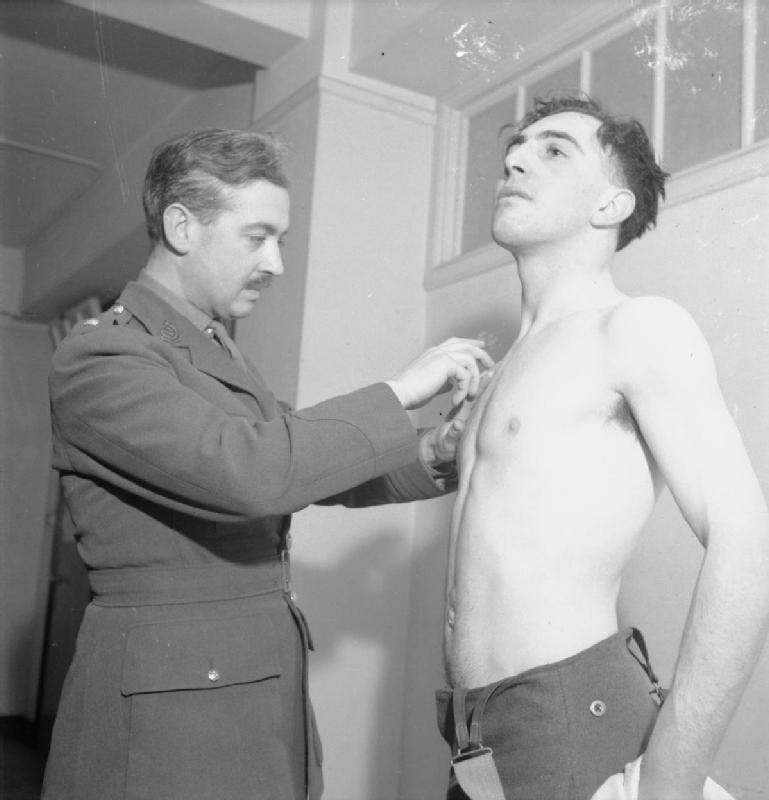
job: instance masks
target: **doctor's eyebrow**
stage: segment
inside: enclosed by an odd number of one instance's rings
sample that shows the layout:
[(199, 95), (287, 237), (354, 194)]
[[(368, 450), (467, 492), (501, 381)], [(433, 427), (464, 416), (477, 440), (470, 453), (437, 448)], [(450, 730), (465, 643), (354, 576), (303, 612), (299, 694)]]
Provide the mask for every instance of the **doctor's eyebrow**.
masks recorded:
[(281, 230), (269, 223), (263, 222), (257, 222), (255, 223), (249, 223), (243, 227), (243, 231), (247, 233), (257, 232), (275, 236), (276, 235), (284, 236), (288, 233), (288, 229), (284, 230)]

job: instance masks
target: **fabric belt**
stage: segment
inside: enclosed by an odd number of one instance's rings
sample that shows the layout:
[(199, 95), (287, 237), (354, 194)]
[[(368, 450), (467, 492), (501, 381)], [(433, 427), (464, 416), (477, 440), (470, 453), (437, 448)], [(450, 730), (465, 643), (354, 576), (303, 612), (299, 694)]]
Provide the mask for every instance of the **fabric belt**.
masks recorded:
[[(457, 781), (466, 795), (472, 800), (505, 800), (504, 790), (493, 757), (493, 750), (483, 744), (482, 720), (485, 708), (490, 699), (498, 690), (515, 684), (519, 679), (519, 675), (488, 685), (476, 700), (471, 716), (469, 730), (467, 724), (466, 701), (467, 689), (457, 688), (452, 691), (453, 714), (455, 726), (455, 740), (457, 751), (450, 762)], [(643, 636), (639, 630), (630, 627), (625, 633), (628, 650), (644, 669), (652, 684), (652, 692), (661, 706), (667, 692), (661, 686), (652, 668)], [(637, 647), (639, 654), (634, 653), (631, 642)]]
[(283, 592), (293, 599), (288, 552), (283, 550), (279, 555), (253, 564), (243, 565), (217, 565), (180, 568), (124, 568), (91, 570), (88, 575), (91, 588), (94, 594), (93, 603), (100, 606), (135, 606), (201, 602), (234, 599), (276, 592)]

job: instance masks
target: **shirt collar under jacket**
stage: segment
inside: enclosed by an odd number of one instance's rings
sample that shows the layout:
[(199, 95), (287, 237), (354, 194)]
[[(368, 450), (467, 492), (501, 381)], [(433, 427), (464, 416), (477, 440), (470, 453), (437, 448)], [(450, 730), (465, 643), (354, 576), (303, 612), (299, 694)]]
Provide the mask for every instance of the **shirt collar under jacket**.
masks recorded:
[(172, 292), (147, 273), (146, 269), (142, 269), (137, 278), (137, 283), (151, 290), (176, 311), (190, 321), (199, 330), (203, 331), (211, 325), (212, 318), (184, 298)]

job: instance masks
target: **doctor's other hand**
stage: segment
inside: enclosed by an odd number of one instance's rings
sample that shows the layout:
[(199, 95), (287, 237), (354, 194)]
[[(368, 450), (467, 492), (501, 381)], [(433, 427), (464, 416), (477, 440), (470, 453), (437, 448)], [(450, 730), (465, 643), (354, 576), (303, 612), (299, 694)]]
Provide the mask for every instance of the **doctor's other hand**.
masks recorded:
[(426, 351), (391, 380), (386, 381), (406, 410), (419, 408), (437, 395), (452, 389), (451, 401), (454, 406), (458, 406), (467, 398), (472, 399), (477, 396), (480, 388), (480, 378), (482, 367), (491, 368), (494, 362), (483, 348), (484, 342), (480, 340), (451, 338)]
[(488, 385), (493, 374), (493, 368), (485, 370), (481, 373), (477, 392), (474, 398), (465, 398), (460, 405), (452, 410), (444, 423), (424, 432), (420, 439), (420, 458), (424, 464), (432, 466), (443, 463), (450, 462), (455, 460), (459, 443), (466, 427), (467, 421), (476, 402)]

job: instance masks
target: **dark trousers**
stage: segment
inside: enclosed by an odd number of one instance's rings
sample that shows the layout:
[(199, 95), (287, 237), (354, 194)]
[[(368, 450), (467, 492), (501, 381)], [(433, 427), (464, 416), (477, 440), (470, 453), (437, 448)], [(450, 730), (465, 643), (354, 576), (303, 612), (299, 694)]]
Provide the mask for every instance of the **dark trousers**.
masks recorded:
[[(491, 748), (507, 800), (588, 800), (607, 777), (620, 771), (643, 752), (658, 712), (662, 693), (652, 672), (641, 633), (629, 628), (567, 659), (538, 667), (488, 686), (467, 690), (441, 690), (436, 693), (439, 729), (455, 755), (461, 750), (480, 745)], [(452, 773), (447, 799), (468, 800)], [(455, 709), (464, 709), (464, 719), (455, 719)]]

